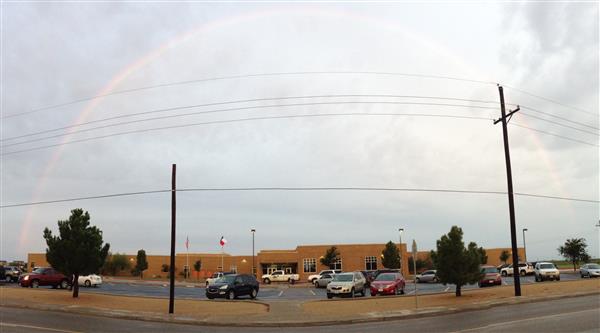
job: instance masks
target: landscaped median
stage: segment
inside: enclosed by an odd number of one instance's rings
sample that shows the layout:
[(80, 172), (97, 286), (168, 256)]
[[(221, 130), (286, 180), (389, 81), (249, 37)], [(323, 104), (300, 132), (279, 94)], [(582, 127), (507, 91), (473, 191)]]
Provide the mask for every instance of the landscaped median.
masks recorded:
[(70, 293), (53, 290), (0, 287), (0, 305), (18, 307), (72, 312), (110, 317), (207, 325), (242, 326), (298, 326), (377, 321), (419, 317), (485, 308), (503, 304), (539, 301), (548, 299), (600, 293), (600, 279), (585, 279), (573, 281), (536, 283), (522, 286), (522, 298), (514, 297), (514, 288), (510, 286), (494, 287), (464, 290), (462, 297), (457, 297), (451, 292), (418, 296), (418, 309), (415, 308), (415, 299), (413, 295), (401, 296), (308, 301), (303, 303), (296, 301), (273, 301), (269, 304), (246, 300), (227, 301), (175, 300), (175, 315), (167, 315), (168, 300), (163, 298), (136, 297), (86, 293), (80, 294), (79, 299), (73, 299)]

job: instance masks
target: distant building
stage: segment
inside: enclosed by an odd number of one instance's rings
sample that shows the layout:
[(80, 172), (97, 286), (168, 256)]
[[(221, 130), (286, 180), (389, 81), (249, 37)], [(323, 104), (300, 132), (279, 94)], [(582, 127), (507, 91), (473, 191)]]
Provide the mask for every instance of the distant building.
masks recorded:
[[(258, 276), (277, 270), (283, 270), (289, 273), (298, 273), (302, 281), (306, 281), (308, 276), (330, 268), (321, 264), (320, 259), (330, 247), (335, 246), (340, 254), (338, 260), (331, 268), (346, 271), (383, 269), (381, 254), (386, 244), (342, 244), (320, 245), (302, 245), (290, 250), (260, 250), (254, 258)], [(252, 255), (236, 256), (225, 254), (189, 253), (189, 260), (191, 279), (207, 277), (218, 271), (231, 271), (241, 273), (252, 273)], [(166, 277), (169, 273), (162, 270), (165, 265), (169, 265), (170, 259), (168, 255), (155, 255), (147, 254), (148, 268), (144, 273), (145, 278), (160, 277)], [(44, 253), (28, 253), (29, 268), (48, 266)], [(186, 266), (186, 253), (177, 253), (175, 260), (175, 268), (177, 276), (182, 276)], [(501, 251), (511, 249), (486, 249), (489, 265), (500, 265), (499, 256)], [(403, 274), (408, 275), (408, 259), (410, 255), (407, 251), (406, 243), (400, 245), (402, 260), (402, 268)], [(195, 272), (193, 266), (198, 259), (202, 263), (200, 272)], [(131, 262), (131, 268), (135, 266), (136, 254), (126, 255)], [(424, 259), (429, 255), (428, 251), (418, 252), (418, 258)], [(130, 272), (126, 271), (119, 274), (130, 276)], [(519, 254), (522, 255), (523, 248), (519, 248)]]

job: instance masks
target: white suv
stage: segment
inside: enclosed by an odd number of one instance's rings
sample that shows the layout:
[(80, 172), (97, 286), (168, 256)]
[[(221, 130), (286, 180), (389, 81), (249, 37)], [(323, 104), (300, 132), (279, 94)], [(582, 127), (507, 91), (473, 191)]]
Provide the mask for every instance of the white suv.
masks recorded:
[(560, 272), (553, 263), (545, 262), (541, 262), (536, 264), (535, 269), (535, 281), (538, 282), (551, 279), (556, 279), (558, 282), (560, 279)]

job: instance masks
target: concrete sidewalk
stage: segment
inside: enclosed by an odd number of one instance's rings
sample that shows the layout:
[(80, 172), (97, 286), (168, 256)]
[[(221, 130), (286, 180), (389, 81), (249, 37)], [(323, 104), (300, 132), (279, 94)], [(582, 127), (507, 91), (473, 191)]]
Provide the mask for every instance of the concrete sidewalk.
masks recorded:
[(57, 290), (47, 290), (0, 288), (0, 306), (19, 307), (139, 320), (173, 322), (199, 325), (276, 327), (307, 326), (359, 323), (429, 316), (490, 308), (501, 305), (543, 301), (545, 300), (594, 294), (600, 294), (600, 279), (551, 283), (546, 283), (523, 286), (523, 297), (513, 297), (513, 287), (496, 287), (465, 291), (460, 298), (450, 294), (425, 295), (418, 298), (419, 307), (415, 308), (414, 296), (404, 296), (326, 300), (302, 302), (292, 301), (271, 301), (267, 303), (247, 300), (227, 301), (175, 300), (175, 315), (166, 314), (169, 300), (135, 297), (89, 294), (80, 294), (80, 299), (72, 299), (69, 292)]

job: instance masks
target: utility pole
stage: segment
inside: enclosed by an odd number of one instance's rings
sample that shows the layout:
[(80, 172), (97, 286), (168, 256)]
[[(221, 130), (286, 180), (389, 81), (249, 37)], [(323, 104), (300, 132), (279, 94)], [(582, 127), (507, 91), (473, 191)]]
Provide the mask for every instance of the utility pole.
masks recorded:
[(516, 227), (514, 205), (514, 200), (512, 176), (509, 147), (507, 124), (513, 114), (521, 109), (517, 106), (516, 110), (510, 111), (507, 115), (505, 109), (505, 104), (503, 90), (503, 86), (499, 85), (498, 86), (501, 108), (501, 118), (494, 121), (494, 125), (502, 121), (503, 136), (506, 166), (508, 190), (509, 212), (510, 220), (511, 242), (512, 250), (513, 272), (515, 296), (521, 296), (520, 275), (518, 271), (518, 263), (519, 265), (517, 244)]
[(175, 256), (176, 222), (176, 164), (172, 164), (172, 193), (171, 200), (172, 198), (171, 209), (171, 241), (170, 264), (170, 278), (169, 301), (169, 314), (174, 314), (174, 296), (175, 262)]

